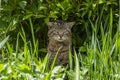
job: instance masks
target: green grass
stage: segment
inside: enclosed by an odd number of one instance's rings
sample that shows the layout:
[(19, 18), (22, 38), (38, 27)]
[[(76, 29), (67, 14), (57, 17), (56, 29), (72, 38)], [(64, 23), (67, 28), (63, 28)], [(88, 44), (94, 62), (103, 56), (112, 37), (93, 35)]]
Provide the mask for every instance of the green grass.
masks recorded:
[[(16, 43), (16, 45), (10, 44), (9, 41), (10, 36), (6, 37), (5, 39), (1, 40), (0, 45), (0, 52), (1, 50), (0, 59), (0, 80), (35, 80), (33, 79), (40, 80), (64, 80), (64, 77), (67, 75), (69, 79), (70, 80), (119, 80), (120, 78), (120, 31), (120, 18), (117, 24), (118, 25), (117, 30), (113, 35), (113, 13), (111, 8), (110, 10), (110, 15), (107, 16), (104, 22), (106, 23), (104, 23), (100, 20), (103, 14), (104, 13), (101, 13), (101, 17), (97, 17), (99, 18), (95, 21), (97, 22), (93, 22), (89, 19), (90, 22), (92, 27), (92, 34), (90, 37), (90, 41), (83, 46), (85, 49), (85, 54), (83, 54), (80, 50), (78, 53), (74, 50), (72, 54), (70, 49), (69, 54), (70, 69), (68, 69), (64, 67), (58, 66), (54, 66), (55, 60), (57, 58), (55, 58), (51, 68), (49, 71), (48, 66), (48, 55), (46, 55), (46, 57), (42, 59), (38, 59), (38, 51), (39, 47), (38, 46), (38, 42), (35, 38), (34, 35), (33, 24), (30, 18), (29, 21), (31, 30), (32, 42), (26, 39), (26, 35), (23, 28), (21, 29), (22, 31), (18, 33)], [(19, 46), (20, 42), (19, 41), (20, 37), (22, 39), (23, 43), (23, 45), (21, 49)], [(100, 30), (99, 28), (98, 26), (100, 26)], [(15, 50), (14, 48), (13, 46), (15, 46)], [(79, 48), (83, 49), (82, 47)], [(98, 35), (99, 33), (99, 37)]]

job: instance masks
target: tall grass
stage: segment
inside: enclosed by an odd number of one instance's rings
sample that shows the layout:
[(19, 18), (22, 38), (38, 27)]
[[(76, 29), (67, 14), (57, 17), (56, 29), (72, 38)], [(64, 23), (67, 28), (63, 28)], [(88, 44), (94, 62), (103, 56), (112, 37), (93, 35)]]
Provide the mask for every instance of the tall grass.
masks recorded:
[[(98, 18), (95, 23), (90, 20), (89, 20), (91, 24), (92, 28), (92, 33), (91, 42), (88, 43), (86, 49), (87, 47), (87, 54), (86, 56), (88, 57), (82, 57), (82, 61), (80, 58), (79, 60), (81, 60), (80, 62), (83, 63), (81, 67), (86, 68), (83, 71), (87, 69), (87, 71), (83, 78), (83, 80), (89, 79), (88, 80), (92, 79), (93, 80), (93, 79), (98, 80), (116, 80), (120, 79), (120, 59), (119, 61), (120, 57), (120, 49), (119, 51), (120, 47), (119, 45), (120, 43), (120, 38), (118, 32), (119, 34), (118, 29), (119, 31), (119, 27), (118, 25), (117, 30), (114, 34), (112, 31), (113, 31), (113, 13), (111, 8), (110, 10), (110, 16), (109, 14), (107, 18), (106, 16), (106, 20), (102, 22), (101, 20), (100, 22), (100, 20), (102, 16), (99, 17)], [(100, 26), (100, 29), (99, 28), (98, 26)], [(98, 34), (99, 31), (100, 30), (100, 34), (99, 32)], [(100, 14), (102, 15), (102, 13)], [(97, 35), (99, 34), (99, 36)], [(104, 22), (106, 23), (103, 23)], [(118, 23), (119, 25), (119, 22)]]
[[(68, 80), (119, 80), (120, 78), (120, 17), (117, 24), (118, 26), (115, 33), (113, 33), (113, 18), (114, 20), (112, 9), (110, 9), (110, 15), (108, 15), (105, 20), (106, 21), (101, 21), (101, 20), (103, 13), (104, 12), (101, 12), (101, 16), (97, 18), (96, 22), (92, 22), (89, 18), (91, 29), (92, 27), (92, 33), (90, 41), (85, 45), (86, 50), (85, 54), (81, 54), (83, 53), (79, 51), (78, 54), (74, 49), (74, 55), (72, 55), (71, 51), (69, 51), (69, 55), (70, 69), (68, 69), (65, 67), (58, 66), (54, 66), (57, 55), (56, 56), (53, 62), (51, 69), (49, 71), (48, 64), (48, 55), (42, 60), (43, 59), (38, 59), (38, 51), (39, 47), (38, 46), (38, 42), (35, 38), (34, 35), (33, 24), (30, 18), (29, 21), (31, 30), (32, 42), (26, 39), (26, 35), (23, 28), (21, 28), (21, 32), (18, 33), (17, 38), (16, 45), (13, 45), (9, 43), (9, 37), (7, 37), (3, 40), (0, 43), (0, 50), (2, 54), (2, 58), (0, 60), (0, 80), (47, 80), (64, 80), (65, 76), (69, 77), (68, 78)], [(20, 41), (18, 40), (22, 39), (23, 43), (23, 48), (21, 48), (19, 47)], [(14, 50), (13, 46), (17, 46), (16, 47)], [(87, 28), (87, 24), (85, 27)], [(100, 25), (100, 29), (99, 27)]]

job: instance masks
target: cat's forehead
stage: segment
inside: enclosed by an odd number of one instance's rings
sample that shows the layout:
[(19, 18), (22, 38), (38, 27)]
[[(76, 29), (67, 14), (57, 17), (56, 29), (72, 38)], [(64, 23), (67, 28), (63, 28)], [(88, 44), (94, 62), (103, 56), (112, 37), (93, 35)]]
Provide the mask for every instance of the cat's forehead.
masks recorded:
[(75, 22), (64, 22), (60, 20), (55, 20), (57, 21), (47, 23), (49, 29), (55, 29), (53, 28), (58, 29), (71, 29)]
[(59, 29), (61, 29), (65, 28), (65, 22), (58, 20), (54, 22), (53, 23), (53, 27)]
[(54, 23), (60, 25), (64, 25), (66, 23), (60, 20), (56, 20), (55, 22), (54, 20)]

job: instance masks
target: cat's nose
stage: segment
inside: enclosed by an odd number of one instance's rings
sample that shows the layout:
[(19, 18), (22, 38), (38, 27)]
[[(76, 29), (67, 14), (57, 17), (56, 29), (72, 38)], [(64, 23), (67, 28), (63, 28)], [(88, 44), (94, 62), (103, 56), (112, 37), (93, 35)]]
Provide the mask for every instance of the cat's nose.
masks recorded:
[(60, 38), (64, 37), (63, 36), (63, 34), (59, 34)]

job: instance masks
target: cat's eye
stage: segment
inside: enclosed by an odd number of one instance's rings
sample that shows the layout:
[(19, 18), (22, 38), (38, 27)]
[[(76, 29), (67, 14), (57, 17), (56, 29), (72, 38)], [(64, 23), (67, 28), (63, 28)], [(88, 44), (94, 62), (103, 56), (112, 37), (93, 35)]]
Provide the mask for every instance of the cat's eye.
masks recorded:
[(64, 32), (62, 33), (64, 34), (68, 34), (70, 32), (66, 31)]
[(57, 34), (55, 33), (57, 32), (53, 32), (53, 35)]
[(58, 35), (60, 33), (56, 32), (53, 32), (53, 35)]
[(59, 32), (56, 32), (56, 34), (59, 34)]

